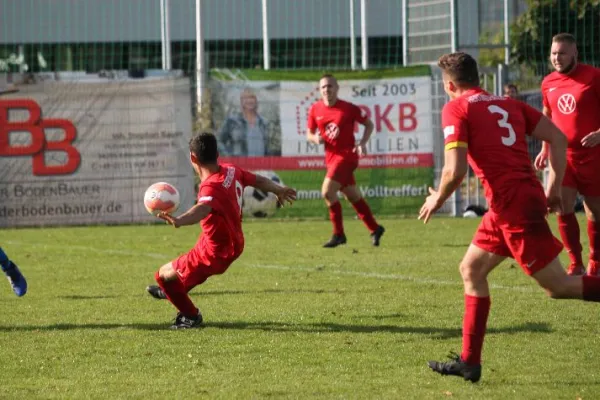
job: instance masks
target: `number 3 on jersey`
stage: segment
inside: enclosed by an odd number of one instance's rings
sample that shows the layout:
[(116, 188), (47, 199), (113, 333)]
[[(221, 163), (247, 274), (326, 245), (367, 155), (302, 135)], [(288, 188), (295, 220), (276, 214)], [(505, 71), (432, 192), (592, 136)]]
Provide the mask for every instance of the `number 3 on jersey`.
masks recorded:
[(512, 146), (516, 141), (516, 134), (514, 130), (512, 125), (508, 121), (508, 117), (509, 115), (507, 111), (500, 107), (496, 105), (491, 105), (488, 107), (488, 111), (493, 114), (499, 114), (503, 117), (497, 121), (498, 125), (499, 126), (508, 130), (508, 136), (502, 136), (501, 139), (502, 143), (506, 146)]

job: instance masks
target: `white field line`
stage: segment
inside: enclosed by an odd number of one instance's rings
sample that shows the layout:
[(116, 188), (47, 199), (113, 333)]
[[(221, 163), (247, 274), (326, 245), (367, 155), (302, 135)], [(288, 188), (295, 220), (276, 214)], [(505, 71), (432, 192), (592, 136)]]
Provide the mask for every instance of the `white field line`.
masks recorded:
[[(297, 272), (315, 272), (327, 274), (353, 276), (386, 280), (394, 280), (410, 282), (418, 284), (445, 286), (461, 286), (462, 284), (459, 277), (454, 281), (443, 280), (430, 278), (416, 277), (406, 275), (344, 270), (333, 269), (326, 267), (322, 268), (301, 266), (296, 266), (292, 267), (288, 266), (272, 264), (267, 265), (257, 264), (249, 264), (250, 268)], [(151, 258), (156, 259), (170, 260), (174, 258), (173, 254), (168, 255), (166, 254), (102, 248), (64, 244), (32, 243), (28, 243), (8, 240), (3, 243), (21, 247), (52, 248), (57, 248), (95, 252), (101, 254), (109, 254)], [(509, 286), (490, 283), (489, 285), (490, 289), (506, 290), (522, 292), (536, 292), (541, 290), (535, 287)]]
[[(445, 286), (463, 286), (458, 275), (456, 281), (451, 281), (436, 279), (431, 279), (419, 277), (414, 277), (406, 275), (376, 273), (357, 271), (338, 270), (332, 269), (326, 267), (321, 269), (306, 267), (293, 267), (278, 265), (267, 265), (256, 264), (248, 266), (254, 268), (287, 271), (317, 272), (322, 273), (328, 273), (338, 275), (358, 276), (368, 278), (405, 281), (422, 284)], [(510, 290), (522, 292), (538, 292), (540, 289), (533, 287), (523, 287), (489, 284), (490, 289), (497, 289)]]

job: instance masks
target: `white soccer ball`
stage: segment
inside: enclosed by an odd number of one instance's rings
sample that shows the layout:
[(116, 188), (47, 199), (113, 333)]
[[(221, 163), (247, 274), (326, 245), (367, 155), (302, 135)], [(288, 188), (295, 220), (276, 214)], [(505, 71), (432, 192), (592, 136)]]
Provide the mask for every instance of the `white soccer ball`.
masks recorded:
[[(270, 217), (274, 215), (280, 206), (274, 193), (267, 193), (250, 186), (244, 187), (243, 200), (243, 215), (247, 217), (252, 217), (261, 218)], [(270, 179), (281, 186), (283, 183), (279, 176), (274, 171), (264, 171), (253, 171), (256, 175), (261, 175)]]
[(161, 212), (170, 213), (176, 211), (180, 203), (180, 195), (177, 189), (172, 185), (166, 182), (157, 182), (148, 187), (144, 195), (144, 205), (148, 212), (153, 215), (156, 215)]

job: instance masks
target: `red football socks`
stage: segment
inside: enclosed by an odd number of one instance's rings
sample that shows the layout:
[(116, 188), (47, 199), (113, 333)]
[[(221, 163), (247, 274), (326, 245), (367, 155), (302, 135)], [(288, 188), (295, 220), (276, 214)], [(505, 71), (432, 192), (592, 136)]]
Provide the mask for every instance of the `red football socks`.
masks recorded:
[(199, 311), (195, 306), (189, 297), (186, 289), (179, 279), (168, 281), (164, 281), (160, 277), (159, 272), (156, 272), (155, 277), (156, 281), (167, 297), (170, 302), (184, 315), (188, 317), (193, 317), (198, 315)]
[(596, 276), (591, 276), (585, 275), (582, 276), (583, 284), (583, 300), (587, 301), (596, 302), (600, 302), (600, 277)]
[(360, 200), (352, 204), (357, 213), (359, 217), (367, 227), (372, 234), (379, 226), (375, 220), (370, 208), (364, 199), (365, 198), (361, 198)]
[(488, 317), (491, 306), (491, 302), (490, 297), (476, 297), (465, 294), (465, 310), (463, 322), (463, 344), (461, 358), (466, 364), (473, 365), (477, 365), (481, 364), (481, 355)]
[(583, 265), (582, 254), (582, 247), (580, 241), (580, 230), (578, 222), (574, 213), (563, 215), (558, 215), (558, 225), (561, 237), (570, 258), (571, 264), (576, 265)]
[(590, 246), (590, 260), (596, 261), (600, 261), (600, 221), (592, 221), (588, 220), (587, 227)]
[(331, 221), (333, 225), (333, 234), (339, 236), (344, 235), (342, 208), (340, 203), (341, 202), (337, 201), (329, 206), (329, 216)]

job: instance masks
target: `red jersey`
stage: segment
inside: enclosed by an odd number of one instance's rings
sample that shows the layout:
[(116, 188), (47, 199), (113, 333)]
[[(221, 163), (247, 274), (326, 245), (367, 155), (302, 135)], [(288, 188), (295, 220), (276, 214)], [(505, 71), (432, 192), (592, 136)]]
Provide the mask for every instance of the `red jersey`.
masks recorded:
[(542, 187), (533, 170), (530, 160), (525, 136), (534, 130), (543, 115), (539, 111), (522, 102), (505, 97), (493, 96), (478, 87), (449, 102), (444, 107), (442, 113), (442, 123), (446, 150), (458, 147), (468, 148), (468, 162), (484, 186), (486, 198), (492, 210), (498, 213), (518, 195), (519, 187), (535, 185), (543, 192)]
[(204, 256), (211, 258), (219, 258), (225, 260), (238, 257), (242, 253), (244, 246), (244, 238), (241, 224), (242, 216), (242, 197), (245, 186), (251, 186), (255, 184), (256, 176), (249, 172), (229, 164), (221, 164), (218, 172), (210, 176), (200, 184), (198, 195), (198, 203), (205, 203), (213, 209), (208, 216), (201, 221), (202, 234), (199, 240)]
[(357, 106), (349, 102), (338, 99), (333, 106), (327, 106), (321, 101), (314, 103), (311, 107), (308, 114), (308, 127), (312, 132), (318, 128), (321, 137), (324, 142), (326, 157), (326, 162), (333, 160), (336, 156), (340, 156), (344, 158), (352, 158), (358, 160), (358, 155), (353, 152), (355, 145), (354, 130), (355, 126), (355, 122), (364, 123), (368, 116)]
[(568, 152), (588, 152), (593, 149), (594, 152), (600, 152), (600, 146), (589, 149), (582, 146), (581, 141), (587, 134), (600, 129), (600, 69), (584, 64), (578, 64), (570, 74), (566, 75), (555, 71), (545, 77), (541, 86), (544, 106), (551, 111), (551, 119), (566, 136), (568, 140)]

